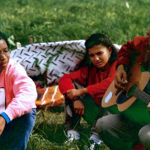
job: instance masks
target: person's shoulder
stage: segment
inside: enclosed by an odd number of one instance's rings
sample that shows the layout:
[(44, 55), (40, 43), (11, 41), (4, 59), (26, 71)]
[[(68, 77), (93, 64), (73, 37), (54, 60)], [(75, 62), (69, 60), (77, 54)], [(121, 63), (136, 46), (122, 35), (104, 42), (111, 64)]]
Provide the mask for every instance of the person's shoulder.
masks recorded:
[(21, 65), (19, 63), (12, 59), (10, 59), (8, 65), (12, 66)]
[(25, 74), (23, 73), (27, 73), (26, 72), (23, 66), (19, 63), (12, 59), (10, 59), (8, 65), (8, 69), (10, 73), (10, 71), (13, 72), (19, 72)]
[(147, 41), (149, 38), (149, 36), (136, 36), (133, 41), (134, 41), (134, 45), (136, 46), (142, 43), (148, 42)]

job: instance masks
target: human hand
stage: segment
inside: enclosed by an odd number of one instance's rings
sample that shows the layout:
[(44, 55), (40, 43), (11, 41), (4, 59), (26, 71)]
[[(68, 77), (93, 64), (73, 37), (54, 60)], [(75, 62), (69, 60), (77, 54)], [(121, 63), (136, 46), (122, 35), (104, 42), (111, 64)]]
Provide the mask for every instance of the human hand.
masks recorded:
[(70, 99), (72, 100), (75, 99), (81, 95), (82, 93), (81, 89), (73, 89), (69, 90), (66, 92), (66, 96)]
[(6, 123), (5, 119), (1, 116), (0, 117), (0, 136), (2, 134), (5, 127)]
[(82, 116), (84, 113), (84, 104), (81, 102), (83, 101), (78, 100), (74, 101), (74, 104), (73, 104), (75, 112), (79, 115)]
[(125, 85), (128, 83), (127, 78), (127, 74), (124, 69), (124, 66), (123, 65), (119, 65), (115, 76), (114, 83), (116, 88), (120, 89), (124, 89)]

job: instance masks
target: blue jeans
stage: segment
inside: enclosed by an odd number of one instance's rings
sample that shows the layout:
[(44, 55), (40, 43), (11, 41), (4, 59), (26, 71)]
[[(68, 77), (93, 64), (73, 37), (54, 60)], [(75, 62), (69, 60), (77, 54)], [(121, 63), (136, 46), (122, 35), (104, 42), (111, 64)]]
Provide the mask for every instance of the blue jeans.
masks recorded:
[(17, 118), (13, 120), (8, 124), (6, 125), (4, 130), (1, 136), (0, 137), (0, 150), (25, 150), (27, 147), (28, 141), (33, 128), (35, 123), (36, 115), (36, 109), (32, 109), (29, 113)]

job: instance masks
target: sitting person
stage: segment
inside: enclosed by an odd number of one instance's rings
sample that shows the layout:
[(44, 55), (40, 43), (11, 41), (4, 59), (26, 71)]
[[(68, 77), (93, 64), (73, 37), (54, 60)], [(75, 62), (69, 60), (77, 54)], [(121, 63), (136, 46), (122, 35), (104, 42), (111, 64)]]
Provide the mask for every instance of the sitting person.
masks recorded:
[(7, 40), (7, 38), (4, 34), (0, 32), (0, 92), (1, 96), (0, 105), (0, 150), (25, 150), (27, 147), (28, 141), (34, 125), (36, 116), (36, 108), (35, 101), (37, 97), (37, 94), (35, 85), (33, 81), (27, 76), (26, 72), (23, 67), (19, 64), (10, 59), (9, 50), (9, 44)]
[[(139, 100), (136, 100), (128, 109), (118, 114), (111, 114), (104, 116), (97, 121), (96, 128), (97, 132), (101, 135), (106, 132), (111, 134), (113, 136), (111, 137), (116, 137), (115, 146), (112, 142), (110, 145), (110, 148), (116, 150), (132, 150), (130, 149), (139, 150), (150, 150), (150, 116), (148, 112), (148, 108), (150, 111), (150, 102), (148, 105)], [(128, 41), (127, 44), (124, 44), (118, 53), (118, 59), (117, 70), (114, 82), (115, 82), (115, 87), (119, 89), (124, 89), (128, 82), (127, 77), (127, 70), (134, 64), (135, 60), (139, 60), (139, 56), (144, 50), (145, 54), (144, 58), (146, 58), (147, 57), (150, 50), (150, 41), (149, 30), (148, 29), (147, 34), (149, 36), (141, 36), (135, 37), (133, 41)], [(141, 59), (143, 60), (139, 62), (143, 65), (145, 70), (149, 71), (149, 60), (146, 59)], [(146, 93), (150, 93), (150, 81), (146, 86), (144, 90)], [(121, 144), (122, 141), (124, 145)], [(111, 113), (115, 113), (113, 112), (111, 111)], [(107, 109), (110, 110), (110, 108)], [(112, 106), (111, 109), (112, 111)], [(141, 120), (139, 119), (142, 118)], [(103, 135), (102, 138), (103, 140)]]
[[(86, 55), (88, 59), (89, 57), (89, 62), (76, 71), (73, 72), (69, 74), (64, 74), (64, 75), (59, 81), (59, 86), (60, 90), (65, 97), (65, 127), (67, 131), (67, 136), (72, 138), (72, 140), (78, 140), (80, 139), (80, 135), (77, 130), (78, 130), (80, 120), (81, 116), (89, 123), (93, 125), (92, 130), (92, 134), (90, 138), (91, 143), (94, 142), (92, 146), (96, 147), (100, 142), (98, 134), (95, 131), (95, 123), (98, 118), (102, 116), (104, 112), (102, 110), (100, 107), (101, 99), (103, 96), (108, 87), (113, 80), (115, 75), (116, 67), (117, 62), (115, 61), (117, 55), (116, 50), (111, 41), (108, 37), (103, 34), (98, 33), (92, 35), (86, 40), (85, 44), (86, 50)], [(85, 62), (84, 60), (83, 63)]]

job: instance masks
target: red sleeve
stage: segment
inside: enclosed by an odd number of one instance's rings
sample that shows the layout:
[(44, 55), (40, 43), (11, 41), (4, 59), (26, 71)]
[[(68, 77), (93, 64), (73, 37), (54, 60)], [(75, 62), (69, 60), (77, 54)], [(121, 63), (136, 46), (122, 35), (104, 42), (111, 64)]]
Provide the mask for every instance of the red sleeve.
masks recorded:
[(91, 85), (90, 85), (87, 87), (88, 89), (89, 94), (93, 97), (100, 98), (102, 98), (107, 89), (111, 83), (114, 79), (116, 71), (116, 69), (117, 61), (115, 61), (111, 66), (108, 77), (101, 81), (101, 82)]
[(69, 74), (64, 74), (64, 76), (60, 78), (59, 83), (59, 88), (62, 94), (65, 94), (68, 90), (73, 89), (74, 89), (74, 87), (72, 83), (72, 81), (75, 81), (81, 84), (81, 85), (85, 85), (86, 83), (87, 78), (88, 74), (88, 67), (84, 67), (76, 71)]
[(121, 48), (118, 53), (118, 65), (121, 64), (128, 66), (130, 63), (130, 58), (129, 57), (131, 53), (131, 50), (134, 49), (133, 42), (134, 41), (128, 41), (126, 45), (125, 43)]
[(128, 66), (129, 66), (130, 62), (131, 64), (132, 59), (133, 51), (140, 52), (144, 50), (146, 50), (146, 45), (148, 44), (149, 40), (149, 36), (138, 36), (136, 37), (135, 37), (133, 41), (128, 41), (127, 44), (125, 44), (123, 45), (118, 53), (118, 65), (121, 64)]

